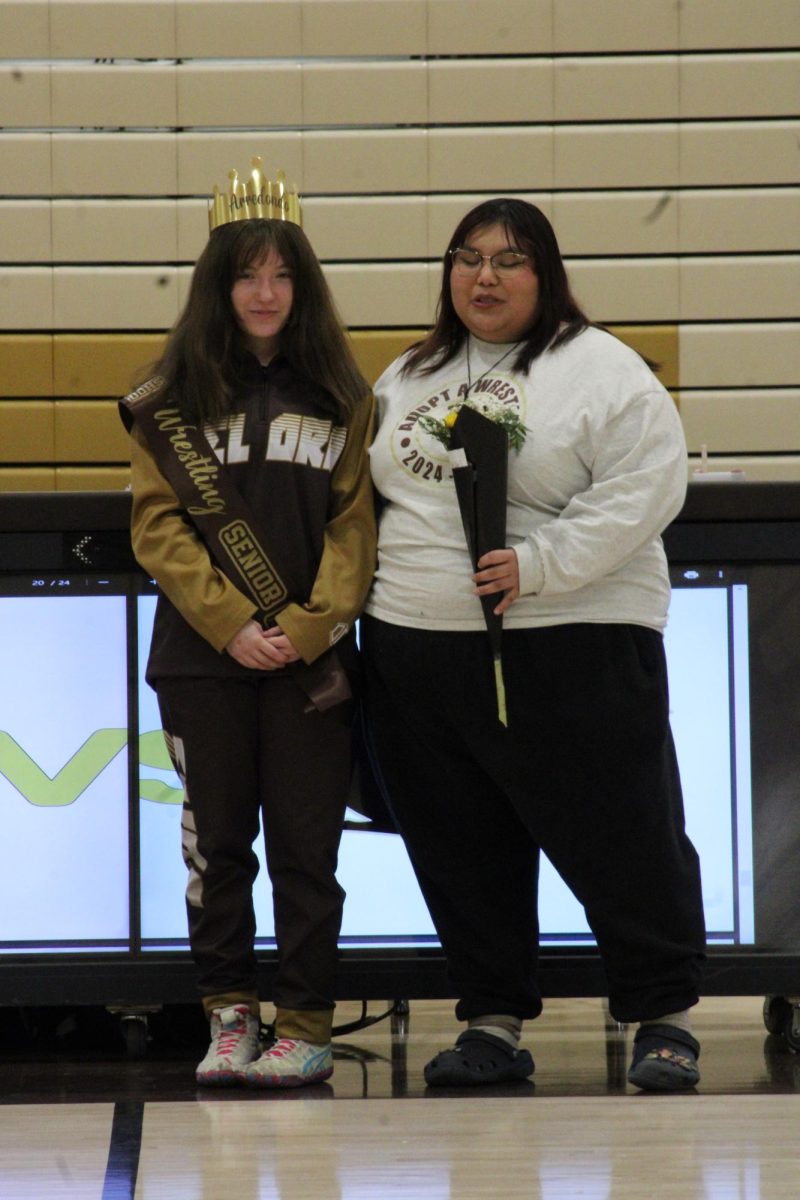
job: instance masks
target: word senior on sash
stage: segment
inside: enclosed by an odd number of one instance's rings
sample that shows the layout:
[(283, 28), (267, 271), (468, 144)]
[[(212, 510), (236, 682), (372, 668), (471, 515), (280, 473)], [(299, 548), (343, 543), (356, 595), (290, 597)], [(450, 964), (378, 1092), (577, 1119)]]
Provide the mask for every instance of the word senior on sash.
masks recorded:
[(219, 535), (221, 545), (225, 548), (230, 560), (236, 567), (249, 586), (251, 593), (257, 597), (262, 607), (267, 613), (286, 598), (288, 594), (284, 584), (271, 564), (252, 531), (243, 520), (235, 520), (221, 529)]

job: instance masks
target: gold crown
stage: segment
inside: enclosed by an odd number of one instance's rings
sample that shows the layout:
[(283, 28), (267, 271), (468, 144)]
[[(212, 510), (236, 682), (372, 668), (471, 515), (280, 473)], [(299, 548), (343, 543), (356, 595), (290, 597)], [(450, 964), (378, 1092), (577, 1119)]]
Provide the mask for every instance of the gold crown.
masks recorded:
[(209, 205), (209, 228), (211, 232), (221, 225), (229, 222), (256, 218), (286, 220), (302, 226), (302, 220), (300, 200), (296, 190), (287, 190), (285, 173), (280, 169), (274, 182), (264, 176), (261, 157), (252, 157), (251, 162), (252, 171), (247, 179), (240, 179), (235, 168), (228, 172), (229, 188), (222, 194), (214, 184), (212, 200)]

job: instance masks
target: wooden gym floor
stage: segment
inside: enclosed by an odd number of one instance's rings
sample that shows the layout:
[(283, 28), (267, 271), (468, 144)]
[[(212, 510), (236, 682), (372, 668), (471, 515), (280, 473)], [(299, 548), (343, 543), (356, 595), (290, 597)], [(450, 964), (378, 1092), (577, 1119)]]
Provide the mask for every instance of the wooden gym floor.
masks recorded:
[[(550, 1000), (541, 1019), (526, 1026), (525, 1041), (538, 1065), (532, 1082), (465, 1092), (426, 1089), (421, 1070), (433, 1053), (451, 1043), (456, 1031), (449, 1001), (411, 1001), (408, 1018), (387, 1020), (335, 1040), (335, 1076), (326, 1084), (281, 1093), (196, 1089), (192, 1069), (204, 1050), (201, 1026), (191, 1010), (165, 1010), (151, 1019), (150, 1038), (143, 1054), (132, 1058), (115, 1021), (101, 1010), (4, 1014), (0, 1057), (0, 1200), (452, 1200), (796, 1200), (800, 1194), (800, 1055), (763, 1027), (761, 997), (705, 998), (695, 1011), (695, 1030), (702, 1043), (702, 1083), (695, 1093), (678, 1096), (641, 1095), (624, 1082), (633, 1031), (608, 1022), (600, 999)], [(337, 1011), (337, 1024), (356, 1019), (361, 1006), (343, 1003)]]

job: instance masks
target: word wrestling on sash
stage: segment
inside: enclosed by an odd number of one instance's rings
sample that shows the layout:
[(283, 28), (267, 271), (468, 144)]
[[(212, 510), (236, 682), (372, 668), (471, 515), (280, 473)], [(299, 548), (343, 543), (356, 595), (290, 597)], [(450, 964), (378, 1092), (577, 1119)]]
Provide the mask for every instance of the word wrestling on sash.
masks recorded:
[(188, 476), (187, 483), (197, 491), (204, 502), (203, 506), (187, 505), (187, 511), (194, 516), (210, 513), (224, 513), (226, 509), (225, 501), (215, 487), (219, 472), (219, 466), (214, 457), (199, 454), (187, 436), (188, 432), (196, 433), (196, 427), (183, 423), (177, 408), (163, 408), (154, 413), (154, 419), (159, 432), (167, 434), (176, 458)]

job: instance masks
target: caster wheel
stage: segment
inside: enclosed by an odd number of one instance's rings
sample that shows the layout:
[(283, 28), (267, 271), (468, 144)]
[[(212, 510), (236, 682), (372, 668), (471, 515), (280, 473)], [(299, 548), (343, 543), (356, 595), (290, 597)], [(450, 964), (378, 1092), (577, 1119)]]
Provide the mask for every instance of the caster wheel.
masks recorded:
[(140, 1059), (145, 1055), (148, 1037), (148, 1028), (146, 1018), (132, 1016), (122, 1018), (121, 1024), (123, 1036), (126, 1044), (128, 1058), (133, 1059)]
[(770, 1034), (785, 1034), (787, 1022), (791, 1025), (792, 1019), (792, 1007), (783, 996), (766, 996), (764, 1002), (762, 1012), (765, 1027)]

